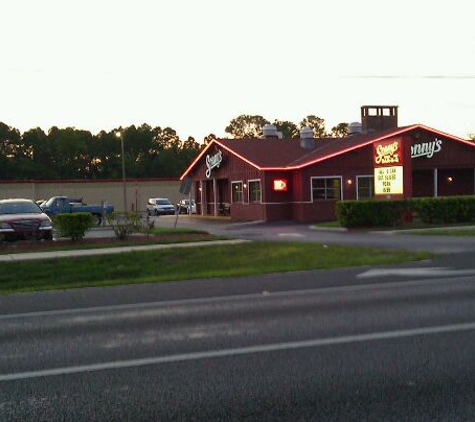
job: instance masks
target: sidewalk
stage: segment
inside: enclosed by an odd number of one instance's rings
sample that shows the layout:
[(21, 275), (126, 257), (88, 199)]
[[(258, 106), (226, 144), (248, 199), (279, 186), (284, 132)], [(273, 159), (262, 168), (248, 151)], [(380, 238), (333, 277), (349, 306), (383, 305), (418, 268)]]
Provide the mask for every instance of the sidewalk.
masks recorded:
[(169, 244), (158, 244), (134, 246), (129, 246), (91, 249), (56, 251), (34, 252), (11, 254), (0, 255), (0, 262), (13, 262), (35, 260), (50, 259), (74, 257), (80, 257), (98, 255), (103, 255), (123, 253), (137, 251), (144, 251), (165, 249), (174, 248), (201, 247), (223, 245), (231, 245), (249, 242), (248, 240), (240, 239), (232, 239), (228, 240), (205, 241), (197, 242), (192, 242)]

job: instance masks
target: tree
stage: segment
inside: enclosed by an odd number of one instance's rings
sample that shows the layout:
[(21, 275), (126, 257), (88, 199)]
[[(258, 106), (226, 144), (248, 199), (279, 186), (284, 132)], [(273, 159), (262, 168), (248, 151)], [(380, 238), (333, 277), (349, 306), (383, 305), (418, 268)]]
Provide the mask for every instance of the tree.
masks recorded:
[(331, 129), (331, 135), (336, 138), (342, 138), (347, 136), (348, 134), (348, 123), (339, 123)]
[(300, 128), (304, 127), (305, 126), (309, 127), (313, 130), (314, 138), (323, 138), (329, 136), (326, 132), (324, 119), (318, 117), (314, 115), (309, 115), (300, 122)]
[(472, 139), (470, 140), (475, 141), (475, 133), (472, 133), (468, 135), (469, 137), (469, 139)]
[(206, 147), (212, 140), (214, 140), (218, 139), (216, 135), (213, 133), (211, 133), (205, 137), (203, 141), (203, 143)]
[(273, 124), (276, 126), (278, 132), (281, 132), (284, 139), (294, 139), (299, 138), (300, 134), (299, 128), (298, 127), (295, 123), (288, 121), (284, 121), (278, 120), (276, 119)]
[(235, 138), (258, 138), (262, 136), (262, 130), (264, 125), (270, 122), (261, 116), (257, 115), (241, 115), (236, 118), (232, 119), (229, 125), (226, 127), (225, 132), (231, 135)]
[(88, 178), (87, 169), (93, 158), (90, 154), (90, 147), (92, 139), (92, 134), (88, 131), (78, 130), (73, 127), (68, 127), (62, 130), (54, 126), (49, 131), (47, 137), (47, 142), (51, 155), (50, 164), (54, 165), (55, 173), (55, 178), (63, 179)]
[(19, 165), (24, 169), (24, 177), (27, 179), (54, 179), (54, 168), (50, 165), (51, 155), (48, 147), (47, 136), (41, 128), (34, 128), (22, 134), (22, 142), (24, 150), (23, 157), (19, 160), (25, 164), (20, 163)]
[(0, 122), (0, 179), (22, 179), (15, 168), (15, 161), (18, 155), (18, 151), (21, 140), (21, 136), (19, 131), (5, 124)]

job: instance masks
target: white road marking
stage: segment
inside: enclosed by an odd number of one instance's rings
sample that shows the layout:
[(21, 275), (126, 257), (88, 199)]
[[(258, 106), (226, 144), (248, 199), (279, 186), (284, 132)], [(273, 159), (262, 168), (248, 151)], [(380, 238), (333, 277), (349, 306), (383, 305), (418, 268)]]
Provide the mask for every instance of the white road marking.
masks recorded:
[(375, 269), (371, 269), (357, 275), (357, 278), (366, 278), (390, 276), (407, 276), (411, 277), (415, 276), (424, 277), (429, 277), (440, 276), (438, 277), (454, 276), (475, 275), (475, 270), (470, 269), (466, 270), (454, 270), (444, 267), (428, 267), (424, 268), (397, 268)]
[(304, 237), (306, 236), (300, 233), (278, 233), (277, 236), (280, 237)]
[(132, 310), (141, 309), (149, 307), (161, 307), (184, 306), (225, 301), (245, 301), (256, 298), (262, 298), (263, 296), (272, 297), (306, 296), (312, 294), (324, 294), (328, 293), (367, 290), (378, 288), (391, 289), (412, 286), (433, 285), (456, 282), (473, 282), (473, 279), (466, 279), (460, 278), (456, 280), (449, 278), (441, 278), (433, 280), (415, 280), (381, 283), (361, 284), (298, 290), (254, 293), (241, 295), (219, 296), (191, 299), (147, 302), (127, 304), (101, 306), (82, 308), (61, 309), (42, 311), (37, 311), (22, 313), (0, 314), (0, 321), (12, 319), (45, 317), (59, 315), (67, 315), (79, 313), (110, 312), (126, 310)]
[(5, 374), (0, 375), (0, 382), (12, 381), (26, 379), (100, 371), (105, 370), (122, 369), (145, 366), (224, 357), (230, 357), (258, 353), (264, 353), (334, 345), (391, 339), (424, 335), (430, 335), (473, 330), (475, 329), (475, 322), (439, 326), (360, 334), (302, 341), (253, 346), (238, 348), (189, 353), (119, 361), (57, 368)]

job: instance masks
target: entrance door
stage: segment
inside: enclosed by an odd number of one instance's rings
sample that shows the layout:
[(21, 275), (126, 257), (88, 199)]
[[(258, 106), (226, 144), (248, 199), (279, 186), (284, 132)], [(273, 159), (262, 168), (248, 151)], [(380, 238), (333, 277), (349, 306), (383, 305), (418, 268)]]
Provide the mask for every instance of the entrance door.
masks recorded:
[(230, 196), (229, 183), (228, 179), (217, 179), (217, 186), (218, 194), (217, 198), (218, 210), (218, 215), (229, 215), (230, 211)]

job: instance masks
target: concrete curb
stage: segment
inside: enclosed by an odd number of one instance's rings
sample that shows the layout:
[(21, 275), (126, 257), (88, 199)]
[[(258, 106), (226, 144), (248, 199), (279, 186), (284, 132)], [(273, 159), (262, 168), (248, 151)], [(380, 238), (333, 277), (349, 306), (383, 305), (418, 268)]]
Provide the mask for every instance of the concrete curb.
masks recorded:
[(32, 260), (52, 259), (74, 257), (80, 257), (98, 255), (104, 255), (124, 253), (136, 251), (144, 251), (177, 248), (200, 247), (227, 245), (231, 245), (252, 242), (244, 239), (232, 239), (230, 240), (204, 241), (198, 242), (189, 242), (170, 244), (160, 244), (133, 246), (129, 246), (108, 248), (86, 249), (76, 250), (40, 252), (36, 252), (12, 254), (0, 255), (0, 262), (16, 262)]
[(312, 225), (308, 227), (312, 230), (319, 231), (340, 232), (346, 232), (350, 231), (346, 228), (342, 227), (325, 227), (317, 226)]

